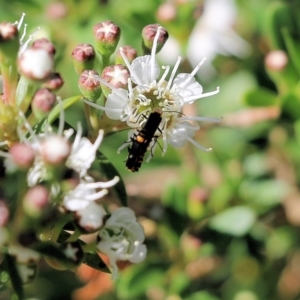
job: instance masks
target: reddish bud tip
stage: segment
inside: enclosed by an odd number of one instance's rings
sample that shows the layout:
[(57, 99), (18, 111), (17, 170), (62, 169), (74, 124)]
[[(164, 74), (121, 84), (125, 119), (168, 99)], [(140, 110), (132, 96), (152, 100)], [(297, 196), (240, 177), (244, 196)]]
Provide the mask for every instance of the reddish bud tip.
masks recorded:
[(61, 136), (57, 135), (53, 135), (48, 137), (43, 141), (42, 145), (41, 152), (43, 159), (46, 164), (56, 165), (60, 165), (65, 162), (69, 155), (71, 150), (71, 148), (67, 140)]
[(78, 44), (80, 45), (76, 46), (72, 52), (72, 57), (75, 69), (77, 73), (77, 74), (81, 74), (84, 70), (89, 70), (93, 69), (95, 57), (95, 52), (93, 46), (89, 44)]
[(95, 44), (96, 42), (96, 48), (99, 53), (104, 56), (110, 56), (115, 50), (120, 38), (121, 31), (120, 27), (119, 27), (111, 21), (108, 20), (100, 23), (96, 24), (93, 29)]
[(158, 28), (160, 28), (160, 33), (157, 42), (156, 54), (160, 51), (167, 40), (169, 36), (169, 35), (166, 29), (162, 27), (158, 24), (151, 24), (144, 27), (142, 32), (143, 44), (143, 49), (146, 53), (150, 53), (153, 46), (154, 41)]
[(56, 95), (51, 91), (45, 88), (42, 88), (37, 91), (34, 95), (32, 101), (31, 106), (34, 113), (37, 118), (42, 118), (46, 116), (50, 112), (54, 105), (56, 101)]
[(64, 83), (64, 80), (62, 78), (60, 73), (56, 73), (56, 72), (51, 74), (47, 81), (45, 81), (42, 85), (42, 87), (53, 91), (56, 91), (62, 87)]
[(26, 194), (23, 199), (23, 207), (26, 213), (31, 216), (33, 217), (37, 217), (41, 215), (43, 208), (45, 208), (49, 203), (49, 192), (44, 186), (38, 185), (37, 185), (28, 190)]
[(122, 56), (120, 52), (122, 48), (122, 51), (123, 53), (130, 63), (137, 57), (137, 53), (136, 49), (129, 45), (127, 45), (120, 48), (119, 48), (116, 54), (116, 64), (124, 64), (124, 61)]
[(168, 3), (166, 2), (159, 6), (159, 7), (156, 14), (158, 20), (162, 22), (169, 22), (175, 19), (177, 15), (177, 11), (176, 6), (172, 3)]
[(32, 47), (25, 50), (19, 58), (18, 63), (20, 73), (30, 80), (37, 81), (42, 81), (46, 80), (50, 76), (52, 72), (54, 67), (54, 63), (53, 56), (44, 49), (40, 48), (32, 48)]
[(12, 162), (18, 167), (22, 169), (29, 169), (32, 165), (35, 159), (35, 154), (33, 149), (28, 145), (24, 143), (14, 143), (9, 150), (11, 157)]
[(54, 44), (47, 39), (45, 38), (41, 38), (36, 40), (35, 40), (32, 45), (32, 48), (41, 48), (46, 50), (49, 54), (54, 55), (55, 55), (56, 51)]
[(80, 76), (78, 81), (78, 85), (84, 97), (92, 101), (93, 101), (97, 100), (100, 96), (101, 92), (101, 88), (99, 79), (99, 75), (96, 71), (92, 70), (85, 70)]
[(1, 227), (5, 226), (8, 221), (9, 217), (9, 210), (6, 203), (2, 200), (0, 200), (0, 227)]
[(286, 52), (285, 52), (281, 50), (274, 50), (270, 52), (269, 52), (265, 58), (265, 65), (268, 70), (273, 71), (281, 71), (285, 68), (288, 63), (289, 60), (287, 55)]
[(11, 23), (6, 22), (2, 22), (1, 24), (0, 22), (0, 43), (11, 40), (16, 39), (18, 40), (18, 35), (19, 33), (17, 27)]
[[(128, 79), (130, 76), (130, 74), (127, 68), (123, 65), (119, 64), (120, 65), (114, 65), (106, 67), (103, 71), (101, 77), (102, 78), (113, 86), (117, 88), (127, 88), (128, 83)], [(111, 89), (110, 89), (101, 83), (102, 90), (105, 95), (106, 96), (111, 93)]]

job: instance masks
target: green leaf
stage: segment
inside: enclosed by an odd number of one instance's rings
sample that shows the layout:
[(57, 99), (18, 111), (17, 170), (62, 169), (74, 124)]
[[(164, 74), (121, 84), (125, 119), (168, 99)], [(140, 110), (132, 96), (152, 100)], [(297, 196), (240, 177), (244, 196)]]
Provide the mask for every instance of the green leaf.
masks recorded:
[(62, 262), (70, 262), (63, 252), (59, 247), (60, 246), (50, 242), (38, 242), (33, 245), (32, 246), (31, 248), (36, 251), (43, 255), (54, 258)]
[(200, 300), (198, 299), (205, 300), (220, 300), (220, 298), (219, 298), (215, 296), (214, 296), (208, 292), (204, 291), (199, 291), (201, 292), (197, 292), (191, 295), (190, 297), (186, 298), (186, 300)]
[(19, 107), (25, 97), (26, 93), (27, 93), (28, 85), (28, 80), (21, 76), (19, 81), (18, 84), (16, 92), (16, 102)]
[(277, 205), (281, 202), (283, 198), (287, 196), (287, 194), (290, 190), (288, 185), (283, 181), (275, 179), (257, 180), (253, 180), (245, 179), (240, 186), (240, 193), (243, 198), (252, 203), (268, 209)]
[(266, 89), (260, 88), (261, 89), (252, 90), (245, 94), (244, 99), (246, 104), (253, 107), (259, 107), (272, 106), (277, 104), (278, 102), (277, 94), (271, 91)]
[(269, 39), (273, 48), (278, 49), (286, 50), (286, 46), (282, 34), (282, 29), (285, 28), (290, 32), (293, 33), (297, 27), (292, 16), (292, 12), (288, 4), (280, 1), (273, 1), (267, 8), (265, 16), (266, 23), (265, 24), (266, 31), (266, 35)]
[(97, 162), (98, 162), (101, 169), (108, 179), (111, 179), (117, 176), (120, 178), (119, 182), (112, 187), (112, 188), (116, 193), (120, 201), (123, 206), (127, 206), (127, 195), (125, 185), (119, 173), (115, 167), (109, 162), (107, 158), (102, 152), (98, 151), (97, 154)]
[(17, 295), (19, 299), (20, 300), (24, 299), (24, 295), (23, 284), (16, 265), (15, 260), (13, 257), (7, 254), (5, 254), (4, 259), (6, 266), (6, 270), (8, 271), (12, 284), (14, 291)]
[(89, 252), (85, 253), (85, 258), (83, 261), (83, 263), (97, 270), (107, 273), (111, 273), (109, 269), (105, 263), (101, 258), (96, 252)]
[(300, 50), (300, 46), (299, 42), (295, 41), (291, 36), (287, 28), (283, 28), (282, 31), (282, 33), (289, 56), (291, 60), (292, 64), (297, 71), (299, 77), (300, 73), (300, 59), (299, 54)]
[(250, 230), (254, 223), (256, 219), (255, 213), (249, 207), (243, 206), (237, 206), (226, 210), (220, 213), (212, 218), (209, 223), (209, 227), (219, 232), (224, 233), (235, 236), (242, 236), (246, 234)]
[(118, 279), (117, 292), (118, 299), (147, 299), (144, 295), (145, 291), (151, 288), (158, 287), (163, 288), (162, 283), (165, 279), (165, 273), (167, 266), (163, 261), (155, 262), (151, 261), (153, 262), (147, 264), (145, 263), (136, 265), (129, 268), (123, 272)]
[(2, 268), (2, 264), (0, 267), (0, 289), (8, 282), (10, 278), (8, 272), (5, 270), (1, 270)]
[[(82, 262), (83, 263), (97, 270), (108, 273), (111, 273), (109, 269), (105, 263), (99, 255), (95, 252), (85, 252), (85, 257)], [(72, 235), (68, 232), (64, 231), (62, 231), (59, 236), (58, 239), (58, 243), (63, 243)], [(87, 244), (83, 241), (79, 239), (78, 238), (78, 242), (82, 245), (86, 245)]]

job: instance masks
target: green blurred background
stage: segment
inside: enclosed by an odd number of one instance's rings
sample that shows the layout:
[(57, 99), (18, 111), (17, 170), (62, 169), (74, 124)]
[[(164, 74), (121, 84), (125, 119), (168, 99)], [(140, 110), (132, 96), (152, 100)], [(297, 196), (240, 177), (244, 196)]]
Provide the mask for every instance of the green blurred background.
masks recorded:
[[(78, 275), (70, 271), (60, 272), (51, 270), (44, 262), (35, 282), (26, 287), (28, 299), (91, 299), (207, 300), (285, 300), (300, 299), (300, 195), (298, 186), (300, 178), (300, 84), (300, 1), (246, 0), (171, 0), (166, 2), (157, 0), (68, 0), (64, 1), (14, 0), (0, 0), (0, 19), (12, 22), (19, 19), (22, 12), (26, 13), (29, 32), (40, 26), (37, 36), (47, 36), (57, 47), (56, 61), (58, 70), (66, 82), (59, 94), (63, 99), (78, 94), (77, 76), (72, 65), (71, 51), (79, 43), (93, 43), (92, 28), (95, 23), (110, 19), (122, 28), (121, 45), (133, 45), (141, 55), (141, 31), (147, 24), (160, 23), (169, 31), (171, 37), (158, 57), (161, 64), (169, 64), (179, 53), (184, 59), (180, 72), (191, 72), (195, 63), (205, 55), (208, 59), (198, 78), (206, 92), (220, 86), (220, 94), (203, 99), (188, 107), (185, 113), (223, 118), (219, 126), (203, 125), (194, 140), (205, 146), (213, 148), (213, 152), (205, 153), (190, 145), (177, 151), (169, 147), (166, 156), (162, 157), (159, 147), (150, 163), (144, 163), (139, 173), (131, 174), (125, 168), (126, 149), (117, 156), (116, 149), (126, 140), (127, 132), (111, 135), (102, 142), (101, 149), (124, 177), (129, 198), (129, 206), (135, 210), (145, 230), (148, 258), (139, 265), (123, 266), (119, 279), (112, 284), (108, 276), (86, 275), (87, 270), (81, 270)], [(67, 121), (71, 123), (82, 118), (80, 105), (67, 111)], [(265, 59), (276, 50), (288, 58), (283, 67), (277, 68), (281, 56), (270, 57), (270, 64)]]

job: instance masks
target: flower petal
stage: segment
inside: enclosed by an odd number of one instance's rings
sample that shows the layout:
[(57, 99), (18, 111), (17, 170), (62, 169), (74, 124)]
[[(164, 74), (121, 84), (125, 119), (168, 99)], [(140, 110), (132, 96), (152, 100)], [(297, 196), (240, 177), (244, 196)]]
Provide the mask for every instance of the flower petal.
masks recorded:
[(151, 71), (151, 56), (147, 55), (146, 56), (142, 56), (135, 59), (133, 61), (131, 65), (131, 77), (132, 81), (136, 84), (141, 84), (139, 83), (145, 84), (149, 84), (152, 82), (157, 79), (160, 73), (160, 68), (156, 61), (155, 62), (154, 69), (154, 73), (152, 76)]
[(108, 95), (105, 107), (106, 108), (110, 109), (105, 111), (108, 118), (116, 120), (120, 119), (122, 114), (122, 111), (124, 108), (128, 103), (128, 91), (123, 89), (118, 89), (117, 91), (113, 91), (112, 93)]
[[(186, 103), (185, 99), (187, 99), (192, 96), (192, 97), (198, 95), (200, 96), (202, 94), (203, 90), (202, 86), (196, 81), (194, 77), (187, 73), (181, 73), (176, 76), (176, 77), (173, 82), (173, 84), (172, 88), (174, 87), (178, 87), (180, 88), (178, 93), (183, 99)], [(188, 102), (191, 103), (193, 102)]]

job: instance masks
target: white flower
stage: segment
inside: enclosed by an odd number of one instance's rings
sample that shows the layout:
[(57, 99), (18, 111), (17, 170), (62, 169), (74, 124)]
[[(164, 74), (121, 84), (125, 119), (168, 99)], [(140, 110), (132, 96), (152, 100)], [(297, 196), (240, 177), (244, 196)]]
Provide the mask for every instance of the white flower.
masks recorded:
[(154, 40), (151, 55), (147, 55), (135, 58), (130, 65), (121, 48), (121, 53), (131, 76), (128, 82), (128, 90), (115, 88), (100, 78), (97, 79), (113, 91), (108, 95), (105, 107), (98, 106), (97, 104), (89, 102), (85, 100), (86, 103), (97, 108), (104, 110), (109, 118), (124, 121), (132, 128), (141, 128), (146, 121), (151, 112), (156, 111), (161, 114), (162, 120), (155, 135), (163, 138), (163, 153), (166, 152), (168, 143), (175, 147), (180, 147), (189, 142), (190, 142), (200, 149), (208, 151), (208, 150), (192, 140), (195, 132), (200, 127), (191, 125), (188, 121), (204, 121), (218, 122), (218, 119), (199, 117), (189, 117), (182, 114), (183, 105), (190, 104), (199, 99), (217, 94), (219, 92), (219, 88), (212, 92), (204, 93), (201, 85), (196, 81), (194, 77), (203, 63), (205, 59), (200, 62), (190, 74), (184, 73), (176, 74), (182, 57), (179, 57), (171, 73), (168, 82), (166, 80), (171, 68), (168, 66), (161, 67), (164, 71), (160, 78), (160, 68), (156, 61), (155, 55), (161, 28), (159, 26)]
[(24, 51), (23, 51), (18, 60), (18, 64), (20, 73), (26, 77), (32, 80), (44, 80), (48, 78), (53, 71), (54, 65), (54, 61), (53, 57), (47, 50), (40, 48), (28, 48)]
[(96, 140), (93, 145), (86, 137), (82, 137), (82, 128), (80, 124), (78, 124), (77, 133), (74, 141), (71, 147), (71, 153), (67, 161), (67, 166), (68, 166), (78, 172), (80, 177), (86, 176), (87, 171), (91, 166), (96, 157), (96, 153), (102, 141), (104, 132), (100, 129), (99, 134)]
[(250, 45), (235, 32), (234, 27), (236, 16), (236, 8), (233, 0), (206, 0), (204, 4), (204, 11), (197, 22), (189, 38), (187, 51), (188, 57), (192, 65), (196, 66), (201, 57), (207, 57), (208, 62), (207, 67), (200, 71), (203, 77), (211, 77), (215, 72), (211, 64), (216, 55), (233, 55), (239, 57), (246, 57), (250, 52)]
[[(106, 195), (108, 192), (107, 188), (109, 188), (113, 186), (119, 181), (119, 177), (115, 176), (112, 180), (105, 182), (94, 182), (94, 179), (88, 176), (81, 180), (79, 184), (75, 188), (75, 189), (68, 192), (65, 196), (63, 200), (63, 205), (64, 203), (65, 208), (71, 211), (77, 211), (85, 209), (93, 201), (95, 201)], [(97, 191), (100, 187), (102, 190), (97, 192)]]
[[(80, 178), (84, 178), (87, 174), (87, 172), (96, 157), (96, 153), (99, 147), (103, 137), (103, 130), (99, 130), (99, 134), (93, 145), (86, 137), (82, 137), (82, 128), (80, 123), (78, 123), (77, 132), (73, 144), (69, 140), (74, 131), (72, 130), (67, 130), (63, 131), (64, 120), (63, 115), (63, 111), (61, 111), (60, 122), (58, 132), (56, 133), (51, 132), (51, 128), (49, 126), (45, 132), (45, 133), (36, 135), (24, 115), (20, 112), (20, 116), (23, 121), (24, 125), (30, 134), (29, 140), (19, 127), (18, 131), (20, 139), (34, 150), (35, 154), (35, 161), (28, 173), (28, 185), (33, 186), (42, 181), (47, 179), (47, 163), (55, 165), (65, 163), (66, 167), (70, 168), (77, 172)], [(47, 146), (50, 142), (51, 147)]]
[(117, 260), (128, 261), (135, 263), (139, 263), (145, 259), (147, 252), (147, 247), (143, 244), (144, 240), (144, 231), (142, 226), (137, 221), (134, 212), (129, 208), (122, 207), (115, 210), (112, 214), (109, 219), (106, 220), (104, 227), (100, 229), (99, 234), (100, 241), (97, 246), (100, 251), (109, 257), (110, 264), (113, 269), (112, 276), (114, 280), (117, 276), (118, 269), (116, 264)]

